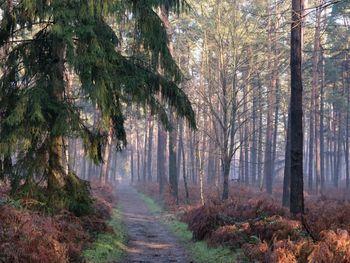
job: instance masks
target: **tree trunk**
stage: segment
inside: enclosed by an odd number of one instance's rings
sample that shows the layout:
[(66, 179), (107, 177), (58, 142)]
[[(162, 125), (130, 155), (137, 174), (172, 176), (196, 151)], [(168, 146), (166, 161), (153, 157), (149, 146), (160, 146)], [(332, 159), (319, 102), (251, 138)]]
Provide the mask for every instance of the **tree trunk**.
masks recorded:
[(146, 182), (147, 176), (147, 165), (148, 167), (147, 160), (147, 149), (149, 146), (148, 144), (147, 146), (148, 138), (148, 126), (149, 124), (147, 120), (145, 122), (145, 134), (144, 141), (143, 156), (142, 161), (143, 159), (143, 166), (142, 164), (143, 169), (142, 178), (143, 182)]
[[(55, 198), (57, 191), (64, 186), (65, 180), (64, 181), (65, 176), (63, 166), (63, 162), (62, 158), (63, 152), (63, 140), (62, 136), (56, 135), (51, 135), (49, 139), (49, 150), (48, 173), (48, 182), (47, 186), (49, 194), (49, 198), (51, 199)], [(59, 102), (63, 100), (63, 93), (65, 88), (64, 77), (64, 70), (65, 48), (63, 41), (55, 39), (54, 40), (53, 48), (56, 52), (52, 56), (53, 61), (57, 61), (52, 68), (51, 74), (52, 88), (50, 96), (52, 100)], [(58, 116), (53, 116), (53, 126)]]
[(224, 157), (222, 165), (223, 181), (223, 191), (222, 200), (227, 200), (229, 196), (229, 181), (230, 163), (230, 159), (229, 161), (226, 157), (225, 159)]
[[(181, 152), (182, 156), (182, 173), (184, 185), (185, 191), (186, 202), (188, 203), (189, 201), (189, 195), (187, 179), (186, 172), (186, 160), (184, 147), (183, 140), (183, 121), (181, 121), (181, 124), (179, 130), (179, 152)], [(178, 159), (179, 161), (180, 163), (180, 159)], [(180, 169), (180, 166), (179, 167)]]
[(309, 192), (312, 192), (313, 188), (313, 178), (314, 158), (314, 138), (315, 133), (314, 118), (314, 110), (315, 104), (314, 106), (315, 92), (315, 87), (313, 87), (312, 95), (311, 100), (310, 114), (309, 135), (309, 140), (308, 159), (308, 188)]
[(257, 137), (256, 125), (257, 115), (257, 108), (258, 100), (256, 92), (256, 88), (254, 88), (253, 95), (252, 117), (252, 138), (251, 157), (250, 155), (251, 163), (251, 170), (252, 184), (255, 185), (256, 185), (256, 181), (257, 179), (256, 175), (257, 167), (257, 144), (258, 146)]
[[(319, 7), (316, 11), (316, 23), (314, 41), (313, 61), (312, 74), (313, 75), (312, 82), (312, 95), (315, 102), (315, 108), (314, 112), (315, 120), (315, 160), (316, 165), (315, 169), (316, 187), (316, 194), (318, 194), (321, 180), (321, 156), (320, 143), (321, 145), (320, 135), (319, 131), (321, 126), (320, 123), (320, 99), (319, 94), (319, 67), (321, 47), (320, 44), (320, 34), (321, 30), (320, 26), (321, 20), (321, 10)], [(317, 4), (321, 4), (322, 1), (318, 1)]]
[(262, 189), (263, 183), (262, 173), (263, 171), (263, 128), (262, 130), (263, 124), (263, 115), (262, 88), (260, 81), (259, 79), (259, 86), (258, 84), (259, 92), (259, 97), (258, 95), (259, 101), (259, 125), (258, 134), (259, 132), (258, 139), (258, 184), (261, 189)]
[(283, 190), (283, 194), (282, 205), (285, 207), (290, 207), (290, 194), (291, 174), (291, 141), (290, 143), (291, 137), (290, 131), (291, 127), (290, 108), (291, 106), (289, 105), (288, 115), (290, 116), (288, 117), (287, 132), (286, 144), (285, 153), (285, 162), (284, 173)]
[(153, 148), (153, 128), (154, 126), (152, 118), (150, 117), (148, 125), (149, 129), (148, 130), (148, 146), (147, 163), (147, 169), (148, 181), (152, 181), (152, 166)]
[(136, 131), (136, 137), (137, 143), (136, 141), (137, 147), (137, 179), (139, 183), (141, 179), (140, 177), (141, 177), (140, 171), (141, 173), (140, 164), (141, 160), (140, 159), (140, 143), (139, 132), (137, 128)]
[(177, 175), (178, 175), (177, 171), (176, 148), (176, 143), (177, 133), (175, 119), (175, 115), (174, 117), (172, 112), (170, 118), (170, 119), (173, 129), (169, 134), (169, 180), (171, 193), (172, 195), (175, 199), (177, 204), (178, 204), (178, 180)]
[(112, 143), (113, 129), (112, 123), (110, 120), (107, 137), (106, 144), (104, 148), (104, 151), (102, 164), (101, 168), (100, 181), (102, 185), (105, 185), (108, 179), (108, 173), (110, 161), (110, 159), (111, 153), (110, 155)]
[(276, 66), (277, 60), (276, 62), (275, 52), (273, 52), (272, 42), (272, 31), (275, 29), (271, 22), (271, 18), (270, 1), (267, 1), (268, 17), (268, 49), (269, 57), (274, 59), (271, 64), (271, 59), (268, 60), (268, 68), (273, 70), (269, 72), (269, 78), (268, 85), (269, 89), (268, 96), (268, 104), (266, 132), (265, 143), (264, 176), (265, 181), (266, 185), (266, 189), (267, 193), (272, 194), (273, 178), (273, 172), (272, 153), (273, 147), (272, 149), (273, 139), (273, 111), (275, 102), (274, 97), (276, 86)]
[(303, 191), (304, 189), (303, 180), (303, 115), (302, 100), (303, 96), (302, 73), (302, 48), (302, 15), (304, 7), (304, 0), (292, 0), (292, 13), (291, 36), (291, 51), (290, 55), (291, 77), (291, 89), (290, 112), (290, 139), (291, 145), (290, 149), (291, 163), (291, 179), (290, 202), (290, 212), (294, 214), (304, 213), (304, 198)]
[[(321, 75), (320, 96), (320, 118), (319, 122), (320, 126), (319, 134), (320, 146), (320, 167), (321, 187), (321, 192), (325, 187), (325, 157), (324, 132), (324, 81), (324, 63), (323, 54), (321, 50), (321, 56), (320, 54), (321, 60), (321, 66), (320, 64), (321, 70)], [(322, 49), (321, 45), (319, 49)]]
[(130, 155), (130, 163), (131, 179), (131, 183), (133, 184), (135, 180), (134, 164), (134, 152), (132, 147), (131, 146)]
[(346, 125), (345, 129), (346, 131), (345, 150), (344, 148), (345, 155), (346, 175), (346, 188), (349, 189), (350, 185), (350, 181), (349, 152), (349, 139), (350, 133), (349, 135), (350, 123), (350, 72), (349, 74), (350, 68), (350, 63), (349, 56), (347, 52), (345, 52), (344, 65), (344, 71), (343, 71), (345, 75), (344, 78), (344, 85), (346, 85), (344, 88), (347, 95), (347, 102), (346, 121)]
[(166, 133), (164, 129), (164, 128), (160, 122), (158, 122), (157, 151), (157, 177), (159, 181), (159, 193), (161, 194), (163, 193), (166, 180), (165, 170), (166, 170), (165, 166), (166, 156), (165, 158), (166, 152)]
[[(277, 152), (277, 144), (278, 126), (279, 108), (279, 96), (278, 85), (277, 83), (276, 85), (275, 97), (276, 99), (275, 107), (274, 126), (273, 142), (272, 161), (272, 178), (276, 177), (275, 176), (275, 164)], [(278, 79), (275, 81), (278, 83)]]

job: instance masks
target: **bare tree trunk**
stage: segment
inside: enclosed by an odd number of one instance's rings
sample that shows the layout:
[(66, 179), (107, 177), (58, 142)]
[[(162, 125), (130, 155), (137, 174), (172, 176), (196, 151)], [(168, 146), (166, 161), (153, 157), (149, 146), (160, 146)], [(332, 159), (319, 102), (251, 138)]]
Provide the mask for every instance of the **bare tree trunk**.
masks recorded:
[(268, 49), (269, 57), (273, 58), (273, 63), (269, 58), (268, 63), (268, 68), (273, 70), (269, 74), (269, 81), (268, 85), (269, 89), (268, 96), (268, 104), (266, 133), (265, 142), (265, 149), (264, 172), (264, 177), (266, 185), (266, 189), (267, 193), (272, 194), (273, 176), (273, 172), (272, 155), (273, 133), (273, 111), (275, 102), (274, 97), (276, 86), (276, 65), (277, 61), (273, 51), (272, 44), (272, 31), (275, 29), (271, 22), (271, 18), (270, 1), (267, 1), (268, 17)]
[(143, 166), (142, 164), (143, 169), (142, 178), (143, 182), (146, 182), (147, 176), (147, 165), (148, 167), (147, 160), (147, 150), (149, 146), (148, 144), (147, 146), (148, 138), (148, 126), (149, 124), (147, 120), (145, 122), (145, 134), (144, 141), (143, 156), (142, 161), (143, 159)]
[(259, 86), (258, 84), (259, 92), (259, 97), (258, 95), (259, 101), (259, 127), (258, 134), (259, 132), (258, 141), (258, 184), (260, 188), (262, 188), (263, 180), (262, 176), (263, 166), (263, 128), (262, 130), (263, 124), (263, 112), (262, 93), (262, 87), (259, 79)]
[[(186, 160), (184, 148), (183, 139), (183, 131), (184, 127), (183, 125), (183, 121), (180, 121), (179, 130), (179, 147), (178, 151), (181, 152), (182, 156), (182, 173), (184, 185), (185, 191), (186, 201), (188, 204), (189, 200), (189, 195), (187, 179), (186, 172)], [(179, 159), (178, 158), (180, 164), (180, 157)], [(180, 170), (180, 165), (178, 167)]]
[(157, 177), (159, 181), (159, 193), (162, 194), (164, 190), (165, 182), (166, 184), (165, 164), (166, 156), (165, 158), (166, 144), (166, 133), (160, 122), (158, 122), (158, 136), (157, 141), (158, 139), (157, 146)]
[[(278, 126), (279, 108), (279, 97), (278, 84), (276, 84), (275, 98), (276, 98), (275, 108), (274, 125), (273, 143), (272, 160), (272, 171), (273, 179), (275, 176), (275, 166), (277, 150), (277, 144)], [(278, 78), (276, 82), (278, 83)]]
[(207, 165), (208, 165), (207, 169), (208, 173), (207, 180), (208, 185), (212, 185), (212, 184), (215, 180), (215, 171), (216, 173), (215, 166), (215, 158), (214, 154), (215, 148), (214, 144), (210, 139), (209, 142), (209, 148), (208, 157), (208, 161)]
[(191, 164), (192, 182), (193, 184), (197, 184), (196, 173), (196, 169), (195, 152), (194, 142), (195, 140), (195, 132), (189, 131), (190, 135), (190, 146)]
[[(319, 74), (320, 54), (321, 50), (320, 41), (320, 35), (321, 27), (320, 29), (321, 17), (321, 10), (319, 7), (316, 11), (316, 24), (314, 41), (313, 64), (313, 68), (312, 91), (312, 95), (315, 102), (315, 109), (314, 113), (315, 119), (315, 153), (316, 167), (315, 171), (316, 185), (316, 194), (318, 194), (320, 189), (321, 175), (321, 152), (320, 148), (321, 142), (319, 130), (321, 125), (320, 122), (320, 108), (319, 85)], [(319, 0), (316, 4), (320, 4), (324, 0)]]
[[(319, 120), (320, 126), (319, 136), (320, 144), (320, 166), (321, 186), (321, 192), (325, 187), (325, 167), (324, 162), (325, 164), (325, 158), (324, 153), (325, 155), (324, 135), (324, 62), (323, 55), (322, 52), (320, 56), (321, 58), (321, 76), (320, 95), (320, 122)], [(321, 45), (319, 49), (322, 49)]]
[(337, 189), (339, 186), (339, 182), (341, 175), (341, 166), (342, 140), (342, 123), (341, 125), (342, 119), (342, 115), (339, 111), (338, 117), (339, 117), (338, 121), (339, 127), (338, 125), (337, 142), (335, 143), (337, 146), (336, 155), (335, 174), (334, 181), (334, 185)]
[(147, 163), (147, 169), (148, 181), (152, 181), (152, 166), (153, 148), (153, 130), (154, 124), (152, 119), (150, 116), (148, 126), (148, 146)]
[(256, 185), (256, 181), (257, 179), (256, 175), (257, 167), (257, 144), (258, 146), (257, 137), (256, 125), (257, 115), (257, 108), (258, 100), (256, 92), (256, 88), (254, 88), (253, 95), (252, 115), (252, 130), (253, 136), (252, 134), (252, 138), (251, 157), (250, 155), (251, 163), (251, 170), (252, 184), (255, 185)]
[(131, 146), (130, 155), (130, 163), (131, 179), (131, 183), (133, 184), (135, 180), (134, 164), (134, 152), (132, 147)]
[(290, 207), (290, 194), (291, 174), (291, 141), (290, 143), (291, 137), (290, 130), (291, 126), (290, 109), (291, 106), (289, 104), (288, 116), (287, 133), (285, 153), (285, 162), (284, 173), (283, 190), (283, 194), (282, 205), (285, 207)]
[(315, 153), (314, 152), (314, 137), (315, 133), (314, 118), (314, 110), (315, 104), (314, 106), (315, 96), (315, 88), (317, 87), (313, 87), (312, 95), (311, 99), (310, 116), (309, 133), (309, 137), (308, 162), (308, 188), (309, 192), (312, 192), (313, 188), (313, 176), (314, 160), (313, 158)]
[(140, 166), (141, 162), (140, 157), (140, 142), (139, 133), (138, 129), (136, 129), (136, 133), (137, 147), (137, 179), (139, 183), (141, 179), (140, 177), (141, 177), (140, 171), (141, 172)]
[(349, 74), (350, 68), (350, 63), (349, 56), (347, 52), (345, 52), (344, 65), (344, 69), (343, 71), (345, 75), (344, 78), (344, 88), (347, 95), (347, 104), (346, 121), (346, 125), (345, 129), (346, 131), (345, 150), (344, 148), (345, 155), (346, 175), (346, 188), (349, 189), (350, 185), (350, 181), (349, 152), (349, 139), (350, 133), (349, 135), (350, 123), (350, 72)]
[(175, 118), (171, 112), (170, 116), (171, 115), (170, 119), (173, 129), (169, 134), (169, 180), (171, 193), (172, 195), (175, 199), (177, 204), (178, 204), (178, 179), (177, 175), (178, 175), (177, 171), (176, 148), (176, 142), (177, 134), (176, 127)]
[[(242, 145), (240, 148), (239, 161), (239, 181), (242, 185), (243, 184), (245, 176), (244, 163), (244, 153)], [(241, 143), (243, 140), (243, 136), (242, 134), (243, 132), (241, 127), (240, 132), (240, 139)]]
[(302, 61), (302, 15), (304, 7), (304, 0), (292, 0), (292, 13), (291, 36), (291, 58), (290, 62), (291, 70), (291, 90), (290, 113), (291, 122), (290, 123), (290, 137), (291, 145), (290, 149), (291, 163), (291, 169), (290, 212), (294, 214), (304, 213), (304, 198), (303, 191), (304, 189), (303, 180), (303, 115), (302, 100), (303, 96), (302, 73), (302, 69), (301, 65)]
[[(249, 132), (248, 115), (248, 96), (249, 98), (248, 90), (249, 86), (247, 83), (244, 88), (244, 105), (243, 107), (245, 123), (243, 127), (244, 127), (244, 133), (243, 138), (244, 142), (244, 159), (243, 163), (244, 167), (243, 166), (244, 172), (244, 182), (247, 186), (249, 183), (249, 138), (248, 140), (249, 136), (250, 130)], [(250, 76), (246, 77), (246, 82), (248, 82), (248, 77)], [(245, 70), (249, 72), (249, 69)], [(245, 74), (249, 74), (248, 72)]]
[(202, 153), (201, 155), (199, 147), (200, 143), (198, 140), (196, 143), (196, 157), (198, 161), (199, 178), (200, 188), (200, 197), (202, 205), (204, 205), (204, 201), (203, 184), (203, 179), (204, 175), (203, 170), (203, 162), (204, 164)]
[(100, 179), (101, 184), (104, 185), (106, 184), (108, 177), (108, 170), (110, 162), (110, 155), (112, 142), (113, 130), (112, 122), (110, 120), (107, 137), (106, 143), (104, 149), (103, 160), (101, 168)]

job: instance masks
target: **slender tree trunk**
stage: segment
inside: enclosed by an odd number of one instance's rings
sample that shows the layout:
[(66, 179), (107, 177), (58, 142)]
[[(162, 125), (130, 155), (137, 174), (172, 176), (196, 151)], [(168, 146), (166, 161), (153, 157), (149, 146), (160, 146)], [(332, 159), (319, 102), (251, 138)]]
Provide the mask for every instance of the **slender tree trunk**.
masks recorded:
[(149, 146), (148, 144), (147, 146), (148, 138), (148, 126), (149, 124), (147, 120), (145, 122), (145, 133), (144, 142), (143, 155), (143, 159), (142, 157), (143, 162), (142, 169), (143, 167), (142, 178), (143, 182), (146, 182), (147, 176), (147, 165), (148, 167), (147, 160), (147, 150)]
[[(179, 152), (181, 152), (182, 156), (182, 173), (184, 185), (185, 191), (186, 201), (188, 204), (189, 200), (189, 195), (187, 179), (186, 172), (186, 160), (184, 147), (183, 138), (183, 123), (181, 120), (181, 124), (179, 130)], [(179, 161), (180, 163), (180, 159), (178, 159)], [(180, 166), (179, 167), (180, 169)]]
[[(318, 194), (320, 189), (321, 177), (321, 151), (320, 147), (321, 143), (320, 135), (319, 131), (321, 126), (320, 123), (320, 112), (319, 79), (319, 67), (321, 47), (320, 44), (320, 34), (321, 30), (320, 26), (321, 20), (321, 10), (319, 7), (316, 11), (316, 24), (314, 40), (313, 64), (313, 70), (312, 68), (313, 73), (312, 86), (312, 95), (315, 102), (315, 108), (314, 112), (315, 120), (315, 160), (316, 165), (315, 169), (316, 187), (316, 194)], [(320, 0), (316, 3), (320, 4), (324, 0)]]
[[(239, 181), (241, 185), (242, 183), (243, 185), (245, 176), (244, 161), (244, 155), (245, 153), (242, 145), (240, 147), (239, 167)], [(243, 144), (243, 127), (241, 127), (240, 130), (240, 140), (241, 144)]]
[[(246, 119), (244, 126), (244, 136), (243, 141), (244, 139), (244, 182), (247, 186), (249, 183), (249, 134), (250, 132), (248, 118), (248, 102), (249, 96), (248, 92), (249, 86), (247, 83), (244, 88), (244, 117), (245, 121)], [(248, 82), (249, 80), (249, 76), (247, 76), (245, 81)], [(245, 70), (248, 71), (247, 74), (249, 74), (249, 70), (250, 69)]]
[(141, 160), (140, 159), (140, 141), (138, 128), (136, 132), (137, 148), (137, 179), (139, 183), (141, 179), (140, 177), (141, 177), (140, 171), (141, 173), (140, 164)]
[(196, 175), (196, 171), (195, 150), (194, 143), (193, 143), (195, 140), (195, 132), (190, 131), (190, 146), (191, 164), (192, 182), (193, 184), (197, 184)]
[[(320, 96), (320, 122), (319, 120), (320, 128), (319, 132), (320, 148), (320, 167), (321, 187), (321, 191), (324, 190), (325, 186), (325, 155), (324, 134), (324, 85), (324, 61), (322, 51), (320, 56), (321, 58), (321, 75)], [(321, 45), (319, 49), (322, 49)]]
[(251, 158), (251, 170), (252, 184), (255, 185), (256, 185), (256, 181), (257, 179), (256, 175), (257, 167), (257, 144), (258, 146), (257, 137), (256, 125), (257, 115), (257, 108), (258, 100), (256, 92), (256, 88), (254, 88), (253, 95), (252, 115), (252, 140), (251, 155), (250, 160)]
[(349, 56), (347, 52), (345, 52), (344, 67), (344, 71), (345, 77), (344, 75), (345, 81), (344, 79), (345, 83), (346, 86), (344, 88), (347, 95), (347, 103), (346, 120), (346, 124), (345, 131), (346, 129), (345, 149), (344, 148), (345, 155), (346, 175), (346, 188), (349, 189), (350, 185), (350, 181), (349, 152), (349, 139), (350, 133), (349, 135), (350, 123), (350, 72), (349, 74), (350, 68), (350, 63)]
[(337, 145), (336, 156), (335, 174), (334, 181), (334, 185), (337, 189), (339, 186), (339, 181), (341, 177), (341, 166), (342, 140), (342, 123), (341, 125), (342, 119), (342, 115), (343, 114), (339, 113), (339, 117), (338, 122), (339, 124), (337, 136), (337, 140), (336, 145)]
[(291, 58), (290, 62), (291, 70), (291, 87), (290, 116), (291, 120), (290, 125), (290, 137), (291, 145), (290, 149), (291, 163), (291, 175), (290, 206), (290, 210), (292, 214), (304, 213), (304, 198), (303, 191), (304, 189), (303, 180), (303, 115), (302, 100), (303, 96), (302, 73), (302, 26), (302, 15), (304, 7), (304, 0), (292, 0), (292, 13), (291, 36)]
[(313, 188), (313, 180), (314, 156), (314, 137), (315, 133), (314, 118), (314, 110), (315, 104), (314, 106), (315, 94), (315, 87), (313, 87), (311, 102), (310, 113), (309, 137), (308, 162), (308, 188), (309, 192), (312, 192)]
[(131, 184), (133, 184), (135, 180), (134, 164), (134, 152), (132, 147), (131, 146), (130, 155), (130, 162), (131, 178)]
[(171, 193), (172, 195), (175, 199), (177, 204), (178, 204), (178, 179), (177, 175), (178, 175), (177, 171), (176, 148), (176, 142), (177, 134), (176, 127), (175, 118), (172, 113), (170, 119), (173, 129), (169, 134), (169, 180)]
[(102, 185), (105, 185), (107, 181), (108, 177), (108, 170), (110, 162), (110, 158), (111, 154), (110, 155), (112, 143), (113, 129), (112, 123), (110, 120), (108, 131), (106, 144), (104, 148), (103, 160), (101, 168), (100, 181)]
[(208, 161), (207, 165), (208, 165), (207, 169), (208, 173), (207, 180), (208, 185), (212, 185), (212, 184), (215, 180), (215, 171), (216, 173), (215, 166), (215, 158), (214, 154), (215, 150), (214, 144), (210, 139), (209, 142), (209, 148), (208, 157)]
[(196, 157), (198, 161), (199, 178), (200, 188), (200, 194), (201, 204), (204, 205), (204, 200), (203, 183), (203, 179), (204, 175), (203, 170), (203, 163), (204, 163), (202, 154), (201, 153), (199, 148), (200, 143), (198, 140), (196, 143)]
[(164, 190), (164, 188), (166, 181), (166, 176), (165, 172), (166, 168), (165, 169), (166, 153), (166, 133), (164, 129), (164, 128), (160, 122), (158, 122), (158, 136), (157, 141), (158, 139), (157, 146), (157, 177), (159, 181), (159, 193), (162, 194)]
[(287, 133), (285, 153), (285, 162), (284, 173), (283, 190), (283, 194), (282, 205), (285, 207), (290, 207), (290, 194), (291, 174), (291, 141), (290, 143), (291, 137), (290, 131), (291, 127), (290, 108), (291, 107), (289, 104), (288, 116)]
[[(278, 85), (277, 83), (276, 85), (275, 97), (276, 99), (275, 107), (274, 126), (273, 143), (272, 162), (272, 171), (273, 179), (275, 176), (275, 166), (277, 151), (277, 144), (278, 126), (279, 108), (279, 96)], [(277, 78), (277, 82), (278, 84), (278, 79)]]
[(259, 133), (258, 140), (258, 184), (261, 189), (262, 189), (263, 181), (262, 175), (263, 169), (263, 112), (262, 91), (262, 87), (259, 79), (259, 86), (258, 84), (259, 90), (259, 97), (258, 95), (259, 101), (259, 124), (258, 135)]
[(229, 161), (226, 157), (225, 159), (224, 157), (222, 166), (223, 180), (223, 193), (222, 198), (223, 200), (227, 200), (229, 196), (229, 182), (230, 164), (230, 159)]
[(273, 111), (275, 102), (274, 97), (276, 86), (276, 65), (277, 61), (273, 51), (272, 44), (273, 43), (272, 38), (272, 31), (275, 29), (271, 22), (271, 18), (270, 1), (267, 1), (268, 15), (268, 49), (269, 57), (273, 58), (272, 64), (269, 58), (268, 64), (268, 68), (273, 70), (269, 74), (269, 83), (268, 85), (269, 89), (268, 96), (267, 124), (266, 128), (265, 147), (264, 173), (264, 177), (266, 185), (266, 189), (267, 193), (272, 194), (273, 178), (273, 170), (272, 155), (273, 133)]
[(148, 181), (152, 181), (152, 166), (153, 148), (153, 128), (154, 126), (152, 118), (150, 117), (148, 125), (149, 129), (148, 130), (148, 146), (147, 163), (147, 169)]

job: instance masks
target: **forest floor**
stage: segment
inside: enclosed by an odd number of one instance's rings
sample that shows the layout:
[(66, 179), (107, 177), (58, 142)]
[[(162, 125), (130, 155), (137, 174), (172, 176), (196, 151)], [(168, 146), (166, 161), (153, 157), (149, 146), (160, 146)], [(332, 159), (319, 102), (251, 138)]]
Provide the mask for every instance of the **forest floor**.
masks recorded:
[[(305, 215), (291, 215), (286, 208), (281, 207), (282, 187), (275, 187), (273, 195), (269, 195), (258, 189), (237, 184), (230, 187), (230, 198), (223, 202), (220, 198), (220, 189), (212, 186), (204, 188), (205, 204), (201, 205), (199, 186), (193, 185), (189, 186), (190, 199), (186, 200), (183, 189), (179, 188), (179, 200), (178, 205), (167, 188), (160, 197), (158, 184), (154, 183), (136, 185), (138, 191), (160, 202), (166, 211), (175, 215), (186, 227), (190, 233), (192, 243), (204, 242), (206, 248), (201, 253), (214, 248), (227, 249), (234, 253), (236, 259), (231, 262), (301, 263), (350, 263), (350, 198), (348, 193), (338, 189), (327, 189), (320, 196), (310, 195), (305, 191)], [(196, 262), (230, 262), (224, 259), (222, 260), (204, 260)]]
[(118, 187), (118, 203), (121, 208), (124, 223), (129, 241), (126, 250), (127, 254), (123, 262), (128, 263), (154, 263), (152, 262), (163, 263), (178, 262), (187, 263), (191, 262), (185, 249), (176, 238), (161, 221), (160, 215), (152, 213), (135, 189), (128, 185), (123, 184)]

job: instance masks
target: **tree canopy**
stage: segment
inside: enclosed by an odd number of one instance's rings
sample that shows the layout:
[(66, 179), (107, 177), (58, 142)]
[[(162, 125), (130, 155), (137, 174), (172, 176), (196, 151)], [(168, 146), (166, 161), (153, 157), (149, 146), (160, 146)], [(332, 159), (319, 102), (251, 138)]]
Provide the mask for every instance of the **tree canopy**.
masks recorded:
[[(178, 116), (186, 118), (191, 126), (195, 128), (195, 117), (187, 96), (177, 85), (183, 76), (170, 54), (166, 30), (155, 10), (162, 6), (167, 12), (174, 11), (178, 13), (186, 8), (186, 3), (182, 1), (129, 1), (89, 0), (83, 1), (69, 0), (41, 1), (28, 0), (24, 1), (4, 1), (0, 6), (2, 13), (0, 35), (1, 62), (2, 68), (0, 83), (0, 127), (0, 150), (4, 160), (15, 153), (17, 162), (9, 168), (9, 173), (4, 173), (12, 183), (13, 193), (22, 193), (28, 185), (26, 193), (31, 193), (34, 185), (44, 186), (48, 190), (46, 195), (56, 202), (61, 199), (61, 192), (67, 185), (67, 177), (62, 165), (62, 153), (64, 149), (64, 137), (71, 136), (83, 138), (85, 150), (96, 163), (101, 162), (101, 149), (105, 140), (107, 127), (112, 122), (114, 138), (118, 141), (117, 148), (124, 148), (127, 142), (124, 120), (125, 105), (136, 103), (137, 105), (150, 108), (152, 114), (157, 114), (167, 129), (171, 129), (167, 114), (168, 105), (175, 110)], [(69, 94), (69, 88), (67, 76), (68, 71), (74, 72), (80, 83), (77, 98), (90, 102), (99, 109), (100, 119), (98, 129), (91, 129), (81, 113), (81, 108)], [(130, 23), (128, 35), (132, 36), (132, 45), (127, 52), (119, 48), (123, 40), (117, 27), (110, 23), (111, 18), (117, 23)]]

